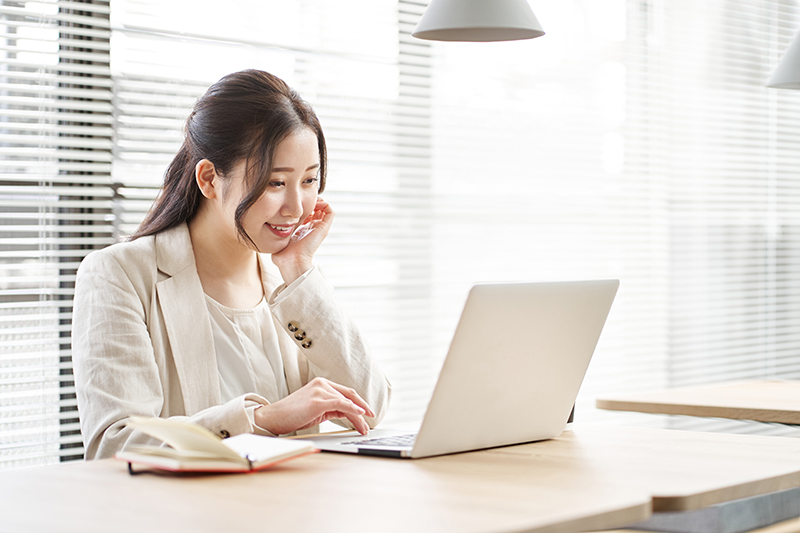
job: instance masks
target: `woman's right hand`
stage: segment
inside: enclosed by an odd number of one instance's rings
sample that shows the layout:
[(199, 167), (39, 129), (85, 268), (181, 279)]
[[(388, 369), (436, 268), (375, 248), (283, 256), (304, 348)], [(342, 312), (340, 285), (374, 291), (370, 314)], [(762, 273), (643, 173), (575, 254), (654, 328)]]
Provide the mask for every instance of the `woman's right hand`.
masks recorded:
[(330, 204), (318, 196), (313, 211), (304, 219), (291, 237), (289, 243), (282, 251), (271, 254), (272, 261), (279, 269), (286, 285), (289, 285), (313, 265), (313, 257), (319, 247), (329, 233), (335, 214)]
[(341, 418), (347, 418), (361, 435), (367, 434), (369, 427), (363, 417), (375, 417), (374, 413), (356, 391), (323, 378), (315, 378), (305, 386), (279, 401), (255, 409), (255, 424), (276, 435), (281, 435), (315, 426), (324, 421)]

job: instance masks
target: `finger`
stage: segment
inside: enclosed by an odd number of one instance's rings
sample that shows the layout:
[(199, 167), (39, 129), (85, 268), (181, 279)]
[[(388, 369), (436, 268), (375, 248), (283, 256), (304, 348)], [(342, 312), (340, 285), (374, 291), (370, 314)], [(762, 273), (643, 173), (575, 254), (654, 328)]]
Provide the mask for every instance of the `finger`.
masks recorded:
[(362, 435), (366, 435), (369, 431), (369, 427), (362, 416), (366, 414), (365, 410), (342, 396), (332, 399), (321, 402), (325, 407), (325, 410), (322, 416), (327, 420), (335, 418), (345, 418), (351, 422), (356, 430)]
[(339, 411), (335, 411), (331, 412), (328, 412), (321, 416), (319, 421), (317, 421), (313, 424), (308, 425), (307, 427), (311, 427), (324, 421), (340, 419), (345, 419), (349, 420), (355, 429), (357, 431), (362, 435), (367, 435), (369, 431), (369, 425), (359, 416), (352, 416)]
[(315, 214), (318, 213), (326, 215), (334, 215), (335, 213), (333, 209), (329, 203), (318, 196), (314, 210)]
[(365, 411), (366, 416), (371, 417), (375, 417), (375, 414), (365, 400), (353, 389), (328, 380), (327, 384)]
[(312, 221), (319, 221), (323, 220), (326, 216), (325, 210), (323, 209), (315, 209), (315, 210), (312, 215)]
[(338, 397), (325, 400), (320, 402), (321, 410), (326, 413), (329, 412), (338, 411), (348, 416), (355, 416), (359, 417), (366, 414), (365, 410), (353, 402), (342, 396), (338, 396)]
[(325, 420), (338, 419), (345, 419), (349, 420), (355, 429), (362, 435), (368, 434), (369, 430), (369, 425), (365, 421), (362, 416), (353, 415), (348, 412), (329, 412), (324, 415)]
[(327, 381), (327, 384), (337, 392), (357, 405), (362, 408), (367, 416), (374, 417), (374, 413), (366, 401), (353, 389), (331, 381)]
[(356, 430), (362, 435), (367, 435), (369, 431), (369, 427), (368, 425), (361, 416), (354, 417), (348, 416), (347, 418), (353, 425)]
[(310, 213), (302, 220), (301, 225), (309, 224), (316, 221), (324, 221), (328, 216), (332, 217), (334, 213), (332, 209), (327, 202), (320, 202), (318, 198), (318, 201), (311, 213)]
[(301, 222), (299, 227), (305, 226), (309, 226), (313, 223), (317, 221), (323, 220), (326, 215), (323, 211), (314, 210), (305, 217)]

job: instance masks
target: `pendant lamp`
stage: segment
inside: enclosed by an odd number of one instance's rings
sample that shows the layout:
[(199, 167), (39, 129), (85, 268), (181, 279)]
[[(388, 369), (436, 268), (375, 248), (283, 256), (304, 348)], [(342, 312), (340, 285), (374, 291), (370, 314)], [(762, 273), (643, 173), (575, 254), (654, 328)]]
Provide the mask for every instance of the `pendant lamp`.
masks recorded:
[(443, 41), (465, 41), (480, 42), (531, 39), (545, 34), (542, 28), (526, 0), (432, 0), (421, 18), (412, 35), (420, 39)]
[(800, 34), (797, 35), (791, 44), (766, 85), (771, 88), (792, 89), (800, 89)]

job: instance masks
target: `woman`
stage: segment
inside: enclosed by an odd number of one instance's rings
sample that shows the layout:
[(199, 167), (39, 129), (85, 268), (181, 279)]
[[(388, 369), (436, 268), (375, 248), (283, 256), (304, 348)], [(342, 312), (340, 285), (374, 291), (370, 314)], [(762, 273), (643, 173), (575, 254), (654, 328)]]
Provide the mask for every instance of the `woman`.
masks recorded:
[(328, 234), (334, 215), (332, 207), (317, 194), (324, 189), (326, 176), (326, 147), (320, 124), (311, 107), (279, 79), (263, 71), (248, 70), (223, 77), (200, 98), (187, 121), (185, 142), (167, 170), (162, 193), (131, 240), (88, 255), (78, 270), (73, 317), (73, 362), (86, 459), (108, 457), (131, 443), (150, 443), (150, 437), (124, 426), (129, 415), (179, 417), (193, 421), (224, 437), (247, 432), (277, 436), (315, 428), (320, 422), (334, 418), (364, 434), (381, 420), (389, 403), (390, 385), (370, 357), (361, 336), (334, 300), (332, 290), (312, 263), (315, 251)]

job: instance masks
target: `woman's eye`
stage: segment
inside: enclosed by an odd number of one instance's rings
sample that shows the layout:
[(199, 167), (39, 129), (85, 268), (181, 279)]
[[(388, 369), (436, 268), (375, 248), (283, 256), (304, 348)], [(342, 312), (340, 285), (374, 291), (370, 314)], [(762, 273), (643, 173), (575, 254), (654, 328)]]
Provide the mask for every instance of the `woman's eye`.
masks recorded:
[(318, 178), (317, 177), (313, 177), (305, 180), (305, 183), (308, 184), (312, 184), (317, 182), (318, 180)]
[(284, 185), (284, 182), (280, 181), (273, 181), (269, 182), (269, 184), (270, 187), (280, 187)]

